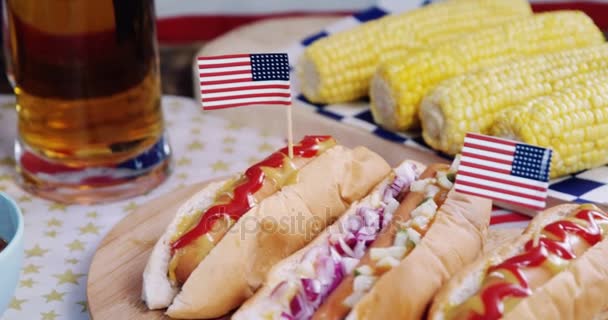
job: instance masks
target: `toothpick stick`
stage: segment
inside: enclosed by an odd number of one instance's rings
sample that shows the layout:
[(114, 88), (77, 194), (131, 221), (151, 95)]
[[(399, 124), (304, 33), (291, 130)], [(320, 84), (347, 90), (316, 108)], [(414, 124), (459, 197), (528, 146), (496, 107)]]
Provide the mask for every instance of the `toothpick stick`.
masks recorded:
[(537, 247), (539, 245), (540, 237), (541, 230), (536, 230), (538, 231), (534, 233), (533, 242), (533, 247)]
[(288, 148), (288, 155), (290, 159), (293, 159), (294, 154), (293, 153), (293, 135), (292, 114), (292, 104), (287, 105), (287, 128)]

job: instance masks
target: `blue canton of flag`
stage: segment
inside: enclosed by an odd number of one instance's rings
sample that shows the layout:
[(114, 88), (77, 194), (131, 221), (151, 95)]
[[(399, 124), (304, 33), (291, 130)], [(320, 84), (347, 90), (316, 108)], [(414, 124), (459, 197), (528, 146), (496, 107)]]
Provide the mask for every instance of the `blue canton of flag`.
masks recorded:
[(290, 81), (290, 71), (287, 53), (273, 53), (271, 54), (250, 54), (253, 81), (268, 81), (277, 80)]

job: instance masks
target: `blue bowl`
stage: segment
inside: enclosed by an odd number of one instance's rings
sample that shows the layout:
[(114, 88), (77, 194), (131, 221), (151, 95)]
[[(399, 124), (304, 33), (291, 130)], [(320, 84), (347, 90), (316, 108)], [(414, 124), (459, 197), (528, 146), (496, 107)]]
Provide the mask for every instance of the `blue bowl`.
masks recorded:
[(11, 301), (17, 285), (23, 261), (24, 250), (23, 247), (23, 231), (24, 227), (22, 214), (19, 208), (16, 204), (9, 196), (4, 193), (0, 192), (0, 237), (9, 243), (4, 250), (0, 251), (0, 316), (2, 315)]

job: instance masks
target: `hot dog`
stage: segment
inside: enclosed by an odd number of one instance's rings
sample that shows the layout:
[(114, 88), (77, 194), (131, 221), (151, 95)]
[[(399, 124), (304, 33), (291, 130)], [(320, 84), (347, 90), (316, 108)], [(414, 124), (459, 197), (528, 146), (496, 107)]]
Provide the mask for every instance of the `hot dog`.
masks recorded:
[[(488, 200), (454, 193), (451, 189), (455, 169), (444, 165), (431, 165), (410, 188), (389, 221), (366, 247), (365, 253), (353, 256), (344, 250), (343, 245), (337, 246), (334, 233), (319, 237), (309, 246), (276, 266), (268, 277), (266, 285), (234, 315), (233, 319), (345, 319), (414, 319), (419, 318), (435, 292), (446, 279), (465, 263), (474, 259), (481, 248), (488, 222), (492, 203)], [(307, 261), (316, 256), (315, 252), (324, 252), (314, 262), (321, 266), (314, 273), (307, 266)], [(416, 287), (416, 293), (409, 291), (408, 280), (415, 282), (427, 280)], [(442, 261), (429, 259), (436, 254), (443, 256)], [(325, 261), (329, 255), (331, 263), (327, 268)]]
[(465, 269), (447, 284), (436, 297), (430, 312), (430, 319), (591, 319), (608, 305), (608, 214), (593, 205), (564, 204), (548, 209), (534, 218), (530, 225), (517, 241), (507, 244), (477, 261)]
[[(175, 318), (212, 318), (224, 315), (241, 303), (255, 292), (268, 270), (274, 263), (302, 247), (343, 212), (350, 203), (359, 199), (388, 174), (390, 167), (381, 157), (365, 148), (361, 147), (350, 149), (340, 146), (333, 146), (321, 154), (314, 157), (298, 170), (296, 176), (290, 174), (282, 188), (242, 213), (242, 218), (231, 221), (225, 216), (234, 217), (229, 214), (223, 214), (218, 218), (212, 220), (228, 230), (219, 241), (214, 239), (213, 246), (196, 266), (181, 286), (175, 286), (176, 297), (170, 296), (167, 314)], [(282, 223), (290, 221), (302, 218), (303, 228), (291, 230)], [(163, 276), (168, 280), (169, 264), (167, 262)], [(149, 266), (159, 262), (151, 256)], [(156, 245), (167, 248), (171, 241)], [(237, 199), (238, 185), (231, 199)], [(273, 174), (267, 170), (263, 173), (267, 177)], [(309, 153), (296, 151), (296, 154), (306, 155)], [(154, 294), (153, 281), (149, 291)], [(178, 221), (181, 217), (177, 217), (174, 222)], [(144, 292), (147, 285), (144, 281)]]
[(299, 169), (330, 148), (336, 145), (336, 141), (330, 136), (305, 136), (294, 148), (294, 158), (289, 159), (287, 148), (280, 149), (261, 161), (251, 166), (244, 172), (224, 181), (210, 184), (196, 194), (183, 206), (179, 209), (176, 217), (155, 247), (144, 273), (142, 296), (150, 309), (165, 308), (170, 304), (178, 289), (185, 282), (192, 272), (230, 228), (241, 216), (258, 203), (276, 192), (284, 185), (295, 182)]

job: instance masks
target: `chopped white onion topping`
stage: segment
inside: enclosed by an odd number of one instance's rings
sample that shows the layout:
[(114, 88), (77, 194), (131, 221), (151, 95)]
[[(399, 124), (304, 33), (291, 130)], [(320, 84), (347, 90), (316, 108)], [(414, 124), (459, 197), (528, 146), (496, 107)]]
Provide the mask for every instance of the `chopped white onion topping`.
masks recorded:
[(354, 291), (351, 295), (346, 298), (343, 302), (344, 305), (350, 308), (353, 308), (356, 304), (358, 302), (362, 299), (365, 294), (365, 292), (359, 291)]
[(428, 184), (425, 190), (425, 197), (434, 197), (441, 189), (437, 186), (433, 184)]
[(453, 183), (449, 180), (447, 176), (447, 172), (443, 171), (441, 171), (437, 173), (437, 179), (438, 183), (442, 188), (447, 189), (451, 189), (453, 185)]
[(434, 215), (438, 207), (437, 206), (433, 199), (427, 199), (417, 207), (411, 212), (411, 216), (415, 218), (416, 217), (421, 215), (424, 216), (430, 217)]
[(422, 215), (418, 215), (420, 216), (416, 216), (413, 220), (413, 225), (418, 227), (421, 228), (425, 228), (428, 224), (430, 222), (430, 218), (426, 216)]
[(392, 268), (396, 266), (400, 263), (400, 260), (390, 256), (387, 256), (378, 261), (377, 265), (378, 267), (387, 268)]
[(303, 261), (298, 264), (297, 268), (296, 273), (302, 277), (313, 277), (315, 273), (314, 266), (312, 262), (313, 261)]
[(388, 256), (393, 257), (397, 259), (400, 259), (404, 256), (406, 252), (406, 247), (393, 246), (392, 247), (382, 248), (371, 248), (370, 251), (370, 255), (371, 259), (377, 261), (382, 259)]
[(399, 206), (400, 204), (397, 200), (393, 198), (389, 198), (388, 202), (385, 209), (385, 215), (388, 214), (393, 214)]
[(367, 265), (365, 265), (358, 267), (356, 270), (357, 273), (363, 275), (372, 275), (373, 273), (373, 271), (371, 267)]
[(412, 182), (410, 186), (410, 191), (413, 192), (421, 192), (425, 191), (427, 185), (434, 183), (435, 178), (425, 178), (427, 179), (423, 179)]
[(356, 320), (358, 319), (356, 314), (353, 312), (349, 312), (349, 313), (345, 319), (346, 320)]
[(421, 235), (417, 231), (412, 228), (408, 228), (410, 229), (406, 229), (408, 234), (409, 239), (416, 245), (418, 245), (421, 240)]
[(401, 247), (406, 247), (407, 242), (408, 238), (408, 234), (406, 232), (402, 231), (401, 231), (397, 233), (394, 240), (394, 246)]
[(377, 278), (378, 277), (367, 275), (359, 275), (355, 277), (353, 284), (353, 291), (358, 292), (365, 292), (371, 289)]

